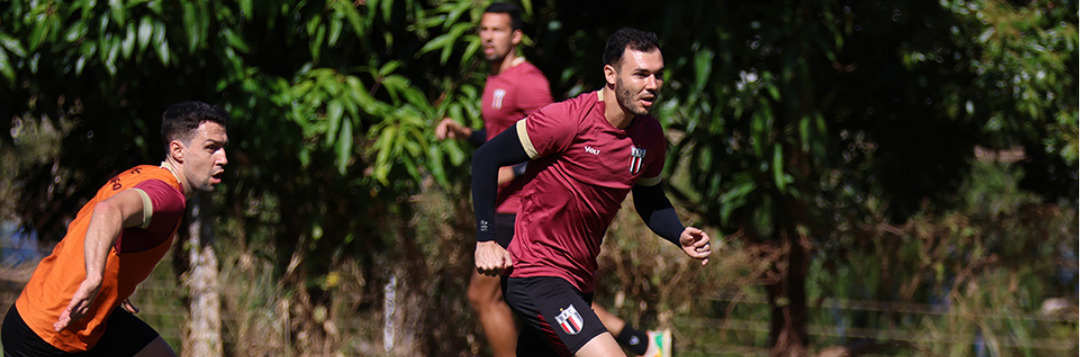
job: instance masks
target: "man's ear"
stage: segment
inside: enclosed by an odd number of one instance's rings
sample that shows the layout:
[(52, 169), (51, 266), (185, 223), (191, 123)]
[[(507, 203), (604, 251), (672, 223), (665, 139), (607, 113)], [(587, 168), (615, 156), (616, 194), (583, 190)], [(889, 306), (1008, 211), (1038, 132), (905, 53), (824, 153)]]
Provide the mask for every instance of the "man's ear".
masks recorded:
[(523, 37), (523, 31), (519, 29), (517, 30), (513, 30), (512, 35), (512, 44), (516, 46), (522, 41)]
[(178, 140), (172, 140), (169, 145), (169, 151), (168, 155), (178, 162), (184, 162), (184, 152), (185, 146)]
[(616, 83), (618, 74), (617, 70), (611, 65), (604, 65), (604, 71), (605, 79), (608, 85), (614, 87)]

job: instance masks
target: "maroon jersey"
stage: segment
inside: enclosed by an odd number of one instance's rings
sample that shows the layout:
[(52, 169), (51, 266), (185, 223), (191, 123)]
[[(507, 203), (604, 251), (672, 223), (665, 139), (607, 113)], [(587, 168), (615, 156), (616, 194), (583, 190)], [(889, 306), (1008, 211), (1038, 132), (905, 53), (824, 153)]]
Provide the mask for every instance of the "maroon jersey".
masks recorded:
[[(492, 75), (487, 78), (482, 99), (482, 113), (488, 140), (540, 108), (552, 103), (549, 83), (540, 70), (519, 56), (516, 64), (498, 75)], [(517, 213), (520, 206), (520, 191), (523, 180), (518, 179), (506, 183), (499, 188), (496, 203), (496, 213)]]
[(521, 210), (517, 217), (515, 236), (508, 248), (514, 260), (512, 277), (554, 276), (564, 278), (585, 294), (592, 291), (598, 256), (604, 235), (627, 194), (635, 184), (654, 185), (659, 182), (666, 152), (666, 142), (659, 122), (652, 116), (637, 116), (629, 126), (621, 130), (614, 127), (606, 120), (603, 92), (598, 91), (545, 107), (515, 125), (523, 146), (531, 159), (525, 177)]

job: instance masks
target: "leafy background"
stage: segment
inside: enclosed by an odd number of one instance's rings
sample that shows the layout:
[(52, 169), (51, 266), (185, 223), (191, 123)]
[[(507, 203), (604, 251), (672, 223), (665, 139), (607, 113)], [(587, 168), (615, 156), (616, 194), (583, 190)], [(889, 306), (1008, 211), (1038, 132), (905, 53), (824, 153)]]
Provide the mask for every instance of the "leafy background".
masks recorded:
[[(1075, 1), (737, 1), (641, 3), (524, 0), (527, 38), (521, 52), (547, 74), (557, 100), (594, 90), (602, 83), (599, 54), (608, 35), (626, 24), (658, 32), (666, 60), (665, 89), (657, 112), (672, 144), (665, 173), (672, 198), (686, 222), (705, 227), (726, 246), (708, 267), (696, 267), (653, 237), (631, 213), (619, 216), (605, 244), (598, 299), (637, 326), (673, 328), (681, 355), (826, 355), (840, 351), (886, 355), (1056, 355), (1077, 353), (1077, 5)], [(232, 115), (226, 184), (209, 199), (221, 303), (221, 354), (236, 355), (485, 355), (484, 341), (464, 298), (472, 250), (467, 144), (434, 140), (432, 125), (445, 116), (479, 128), (479, 98), (486, 70), (473, 29), (487, 2), (396, 0), (324, 1), (37, 1), (0, 3), (0, 116), (8, 134), (0, 136), (0, 217), (35, 231), (45, 247), (62, 237), (66, 220), (105, 179), (126, 167), (160, 160), (159, 115), (168, 104), (192, 98), (220, 105)], [(190, 338), (192, 251), (178, 248), (137, 297), (162, 314), (146, 316), (182, 353)], [(26, 268), (12, 266), (4, 290), (16, 295)]]

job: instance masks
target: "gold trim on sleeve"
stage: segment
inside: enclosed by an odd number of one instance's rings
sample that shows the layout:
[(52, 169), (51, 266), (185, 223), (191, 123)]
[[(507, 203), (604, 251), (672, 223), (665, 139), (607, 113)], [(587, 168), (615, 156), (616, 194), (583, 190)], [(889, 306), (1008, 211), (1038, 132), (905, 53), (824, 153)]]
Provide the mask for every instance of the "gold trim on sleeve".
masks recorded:
[(533, 145), (526, 129), (526, 118), (518, 121), (515, 125), (515, 127), (522, 145), (530, 159), (535, 159), (539, 157), (539, 153)]
[(153, 208), (151, 199), (146, 192), (141, 189), (137, 188), (133, 188), (134, 191), (138, 192), (142, 200), (143, 206), (143, 215), (142, 222), (138, 227), (145, 229), (150, 225), (153, 212)]

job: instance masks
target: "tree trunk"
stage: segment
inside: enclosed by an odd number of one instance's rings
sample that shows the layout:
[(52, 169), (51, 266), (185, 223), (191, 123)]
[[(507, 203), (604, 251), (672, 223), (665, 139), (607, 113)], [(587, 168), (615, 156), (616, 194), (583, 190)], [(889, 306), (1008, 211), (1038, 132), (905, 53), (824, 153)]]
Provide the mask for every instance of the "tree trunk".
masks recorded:
[(807, 311), (805, 285), (809, 243), (800, 238), (794, 227), (787, 227), (781, 234), (781, 248), (784, 252), (780, 259), (774, 264), (774, 268), (779, 277), (779, 281), (766, 286), (771, 309), (770, 326), (770, 342), (772, 346), (770, 355), (774, 357), (800, 357), (807, 356), (808, 336), (806, 332)]
[(204, 193), (199, 193), (190, 201), (189, 208), (188, 244), (189, 264), (184, 284), (189, 290), (189, 314), (186, 338), (183, 341), (182, 356), (212, 357), (224, 355), (221, 336), (221, 322), (218, 280), (218, 263), (213, 246), (212, 217), (209, 208), (209, 201)]

